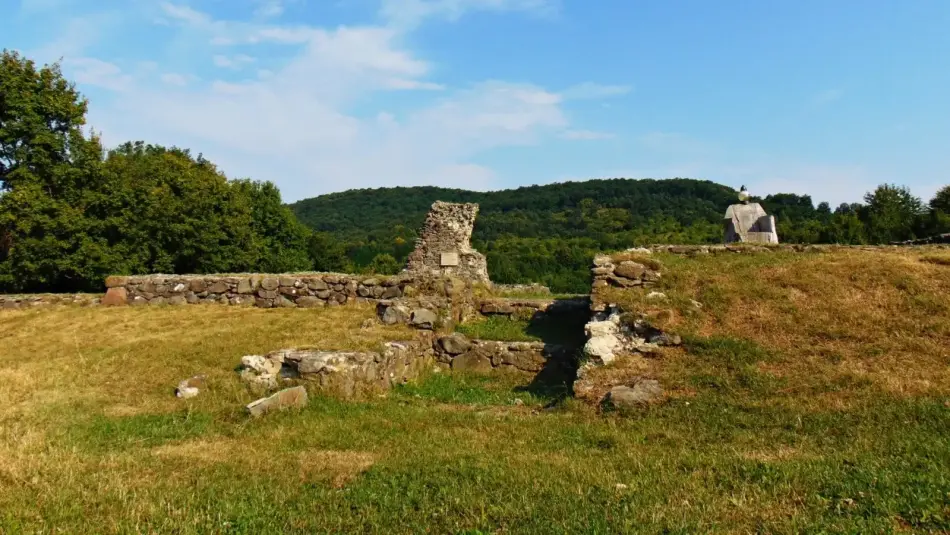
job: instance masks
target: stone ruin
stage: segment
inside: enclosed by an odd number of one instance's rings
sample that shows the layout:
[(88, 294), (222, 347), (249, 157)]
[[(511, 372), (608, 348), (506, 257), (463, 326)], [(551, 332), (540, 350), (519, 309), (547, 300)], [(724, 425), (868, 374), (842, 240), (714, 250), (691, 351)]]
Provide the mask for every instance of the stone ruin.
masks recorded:
[(454, 276), (470, 281), (490, 284), (485, 256), (472, 248), (470, 241), (479, 206), (473, 203), (449, 203), (436, 200), (429, 211), (414, 251), (409, 255), (406, 269), (410, 274), (435, 277)]
[(775, 217), (767, 214), (759, 203), (749, 203), (747, 191), (743, 188), (739, 196), (741, 203), (731, 205), (727, 208), (724, 218), (725, 228), (724, 239), (725, 243), (743, 242), (777, 244), (779, 243)]

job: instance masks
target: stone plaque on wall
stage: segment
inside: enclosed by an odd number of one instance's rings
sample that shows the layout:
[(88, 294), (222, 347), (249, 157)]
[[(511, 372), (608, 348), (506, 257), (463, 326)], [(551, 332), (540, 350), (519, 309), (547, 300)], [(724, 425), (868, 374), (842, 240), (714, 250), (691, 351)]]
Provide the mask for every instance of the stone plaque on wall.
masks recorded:
[(459, 257), (457, 252), (442, 252), (440, 260), (440, 265), (444, 267), (451, 266), (459, 266)]

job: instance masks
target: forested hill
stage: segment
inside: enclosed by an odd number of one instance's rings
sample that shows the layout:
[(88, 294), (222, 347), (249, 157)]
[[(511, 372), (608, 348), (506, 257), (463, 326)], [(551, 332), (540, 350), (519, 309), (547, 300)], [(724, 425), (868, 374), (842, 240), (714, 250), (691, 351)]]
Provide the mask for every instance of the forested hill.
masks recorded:
[[(690, 179), (652, 180), (610, 179), (560, 183), (489, 192), (479, 192), (433, 187), (405, 187), (353, 190), (325, 195), (300, 201), (290, 206), (299, 220), (315, 230), (330, 232), (342, 237), (355, 238), (401, 225), (414, 230), (421, 225), (430, 206), (435, 200), (480, 203), (480, 211), (475, 234), (475, 240), (494, 240), (505, 234), (525, 237), (588, 236), (598, 230), (591, 227), (591, 217), (599, 210), (602, 216), (613, 215), (610, 233), (647, 226), (651, 221), (664, 220), (686, 226), (698, 222), (717, 223), (727, 205), (735, 201), (735, 189), (710, 182)], [(621, 209), (606, 215), (603, 209)]]
[(700, 243), (720, 240), (722, 212), (735, 198), (735, 189), (706, 181), (687, 179), (651, 180), (611, 179), (561, 183), (491, 192), (479, 192), (431, 187), (408, 187), (354, 190), (307, 199), (290, 206), (299, 220), (316, 231), (311, 242), (311, 254), (315, 257), (339, 258), (344, 248), (346, 258), (358, 268), (391, 258), (394, 264), (401, 264), (413, 247), (416, 236), (432, 203), (436, 200), (479, 203), (480, 209), (473, 236), (473, 245), (487, 255), (490, 275), (497, 282), (543, 282), (558, 291), (584, 292), (589, 283), (588, 264), (595, 251), (615, 249), (646, 243)]

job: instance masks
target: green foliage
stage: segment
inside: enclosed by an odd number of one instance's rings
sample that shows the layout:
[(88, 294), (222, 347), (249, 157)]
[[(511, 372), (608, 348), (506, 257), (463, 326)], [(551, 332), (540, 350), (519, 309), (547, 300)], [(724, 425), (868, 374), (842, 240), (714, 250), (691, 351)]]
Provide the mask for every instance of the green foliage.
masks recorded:
[(920, 199), (912, 195), (909, 189), (903, 186), (883, 184), (874, 191), (866, 194), (865, 199), (867, 206), (867, 222), (868, 234), (871, 241), (877, 243), (885, 243), (913, 239), (917, 237), (914, 232), (918, 217), (924, 213), (924, 206)]
[(211, 162), (186, 150), (126, 142), (104, 157), (99, 138), (82, 133), (87, 103), (64, 77), (56, 64), (40, 68), (12, 51), (0, 54), (0, 291), (100, 291), (105, 277), (110, 274), (260, 271), (273, 272), (306, 270), (312, 268), (307, 246), (309, 232), (282, 202), (276, 185), (248, 180), (229, 181)]
[(391, 275), (398, 273), (401, 270), (402, 266), (391, 254), (382, 253), (375, 256), (372, 261), (367, 267), (367, 271), (372, 274)]
[(930, 208), (935, 211), (940, 211), (946, 214), (950, 214), (950, 184), (940, 189), (930, 201), (929, 204)]
[(309, 236), (307, 243), (307, 250), (313, 264), (313, 269), (322, 272), (344, 272), (349, 271), (349, 261), (345, 244), (341, 241), (337, 240), (331, 233), (316, 231)]

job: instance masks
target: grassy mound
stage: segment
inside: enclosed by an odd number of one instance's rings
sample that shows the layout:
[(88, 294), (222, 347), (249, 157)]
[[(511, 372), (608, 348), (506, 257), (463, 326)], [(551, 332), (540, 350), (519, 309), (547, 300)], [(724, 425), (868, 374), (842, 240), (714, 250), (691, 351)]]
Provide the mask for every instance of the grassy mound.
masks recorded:
[[(844, 252), (823, 254), (730, 255), (693, 259), (662, 257), (667, 305), (644, 300), (627, 290), (611, 296), (629, 305), (664, 311), (670, 327), (686, 336), (686, 348), (664, 352), (653, 362), (672, 395), (668, 402), (633, 418), (597, 412), (571, 400), (555, 408), (521, 376), (482, 378), (440, 374), (378, 398), (346, 403), (315, 395), (306, 409), (250, 420), (240, 406), (251, 399), (232, 371), (241, 355), (292, 345), (371, 349), (382, 340), (405, 338), (402, 328), (359, 327), (373, 310), (354, 306), (320, 310), (265, 310), (218, 307), (29, 310), (0, 313), (0, 532), (351, 533), (657, 533), (944, 532), (950, 529), (949, 267), (915, 252)], [(176, 400), (171, 393), (178, 380), (199, 372), (210, 375), (209, 389), (193, 400)], [(501, 337), (512, 335), (511, 326), (487, 326)]]

